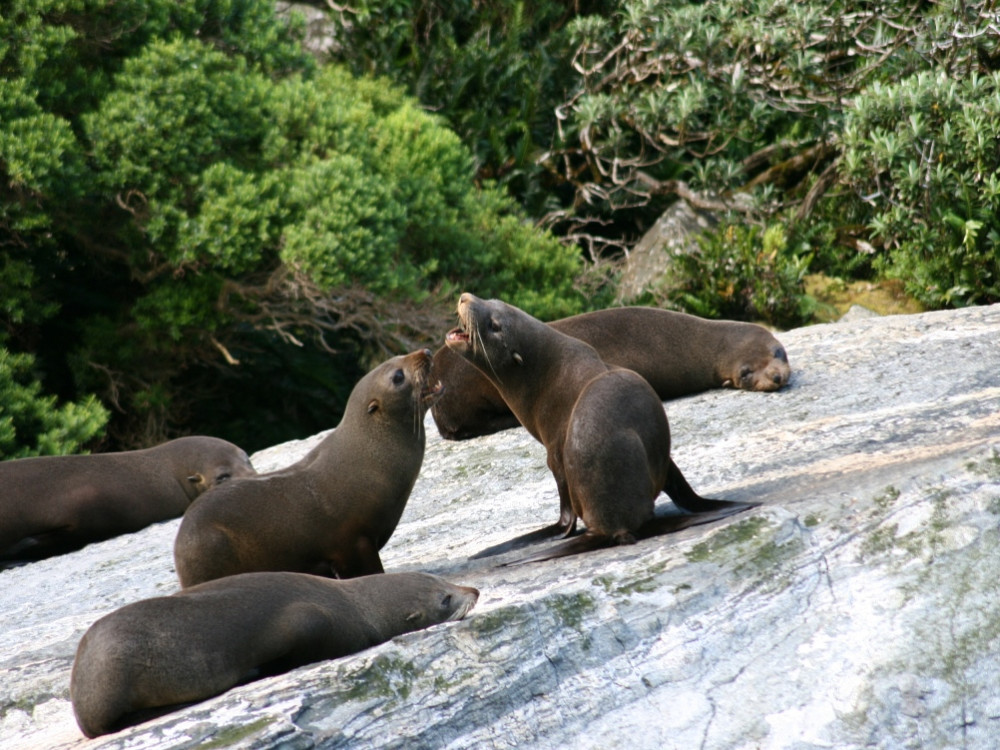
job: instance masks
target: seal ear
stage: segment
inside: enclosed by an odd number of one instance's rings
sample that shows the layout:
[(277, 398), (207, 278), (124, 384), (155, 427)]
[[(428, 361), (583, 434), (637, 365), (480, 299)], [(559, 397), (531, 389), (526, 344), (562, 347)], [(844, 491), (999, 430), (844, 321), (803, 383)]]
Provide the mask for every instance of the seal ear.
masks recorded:
[(415, 623), (420, 621), (422, 615), (420, 611), (415, 611), (407, 616), (405, 621), (408, 623)]
[(187, 480), (192, 484), (196, 485), (201, 484), (205, 482), (203, 475), (199, 474), (195, 474), (188, 477), (187, 476)]
[(514, 352), (512, 356), (515, 363), (520, 366), (523, 366), (523, 359), (519, 353)]
[(367, 414), (371, 414), (378, 410), (379, 406), (378, 400), (374, 399), (369, 402), (367, 409)]

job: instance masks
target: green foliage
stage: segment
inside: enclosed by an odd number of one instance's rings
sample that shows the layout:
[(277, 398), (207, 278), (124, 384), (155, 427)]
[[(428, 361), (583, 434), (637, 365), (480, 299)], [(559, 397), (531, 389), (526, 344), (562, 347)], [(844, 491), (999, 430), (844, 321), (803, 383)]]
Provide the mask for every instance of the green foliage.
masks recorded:
[(558, 184), (537, 158), (553, 144), (555, 123), (553, 112), (571, 86), (575, 72), (566, 63), (572, 53), (565, 25), (578, 13), (613, 14), (617, 4), (595, 0), (572, 5), (548, 0), (527, 3), (522, 0), (498, 0), (488, 3), (444, 3), (433, 0), (370, 0), (351, 4), (351, 13), (331, 14), (338, 44), (332, 55), (356, 73), (378, 73), (400, 83), (426, 107), (444, 117), (474, 155), (478, 178), (493, 180), (520, 201), (534, 217), (559, 207)]
[(815, 308), (815, 302), (805, 294), (803, 284), (811, 259), (807, 243), (790, 241), (782, 224), (773, 224), (762, 230), (758, 227), (729, 223), (702, 238), (699, 252), (675, 256), (678, 280), (670, 289), (664, 290), (668, 302), (685, 308), (705, 317), (758, 320), (780, 327), (793, 327), (808, 322)]
[(719, 193), (742, 186), (748, 178), (745, 161), (763, 148), (779, 143), (800, 144), (822, 138), (830, 125), (831, 102), (827, 102), (827, 87), (835, 86), (853, 67), (833, 51), (852, 43), (853, 32), (830, 25), (830, 17), (845, 11), (841, 4), (789, 4), (780, 0), (766, 0), (690, 3), (679, 0), (629, 0), (616, 16), (576, 18), (570, 25), (580, 77), (574, 95), (566, 102), (560, 154), (568, 163), (563, 172), (600, 209), (603, 203), (612, 211), (644, 207), (651, 200), (650, 181), (683, 177), (695, 188)]
[[(263, 435), (243, 413), (261, 402), (255, 376), (293, 373), (307, 384), (283, 384), (288, 404), (266, 406), (314, 429), (306, 413), (315, 402), (342, 403), (354, 378), (374, 358), (435, 339), (457, 288), (475, 283), (477, 294), (508, 296), (544, 317), (578, 311), (584, 299), (573, 285), (582, 265), (573, 251), (525, 221), (517, 204), (473, 183), (474, 158), (453, 132), (385, 80), (356, 77), (339, 65), (319, 68), (297, 43), (301, 23), (280, 21), (266, 1), (16, 0), (0, 19), (0, 227), (0, 272), (4, 324), (13, 344), (37, 355), (43, 390), (69, 398), (96, 391), (117, 408), (109, 428), (116, 447), (132, 447), (212, 425), (240, 430), (226, 436), (251, 449), (289, 436), (289, 425), (261, 416), (277, 433)], [(341, 352), (335, 369), (323, 347)], [(335, 408), (321, 427), (336, 423)], [(413, 313), (418, 303), (434, 314)]]
[(866, 209), (872, 239), (887, 251), (880, 259), (880, 267), (887, 275), (904, 280), (907, 291), (929, 306), (957, 306), (1000, 300), (1000, 74), (972, 75), (958, 80), (942, 71), (925, 71), (892, 84), (872, 86), (850, 111), (844, 130), (843, 179)]
[[(808, 2), (791, 5), (780, 0), (729, 0), (717, 3), (692, 3), (681, 0), (627, 0), (618, 15), (576, 18), (570, 25), (579, 77), (576, 89), (561, 107), (560, 140), (549, 162), (576, 187), (578, 213), (572, 230), (612, 249), (635, 240), (634, 226), (648, 227), (675, 195), (725, 195), (744, 190), (756, 203), (745, 211), (750, 226), (784, 225), (797, 236), (812, 239), (817, 269), (857, 277), (875, 273), (905, 279), (909, 291), (933, 307), (1000, 300), (998, 277), (996, 75), (1000, 37), (992, 5), (986, 1), (937, 3), (932, 8), (895, 1), (875, 6)], [(688, 300), (696, 309), (715, 310), (728, 305), (701, 295)]]
[(57, 406), (56, 396), (40, 394), (41, 386), (32, 374), (34, 359), (29, 355), (12, 353), (5, 347), (0, 347), (0, 460), (43, 455), (59, 455), (77, 452), (89, 441), (102, 433), (109, 416), (108, 411), (91, 395), (79, 402), (70, 402)]

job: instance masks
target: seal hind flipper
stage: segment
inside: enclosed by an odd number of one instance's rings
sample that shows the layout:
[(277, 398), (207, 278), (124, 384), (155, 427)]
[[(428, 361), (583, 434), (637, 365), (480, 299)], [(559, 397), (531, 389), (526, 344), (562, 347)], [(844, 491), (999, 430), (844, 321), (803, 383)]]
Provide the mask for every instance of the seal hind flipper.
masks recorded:
[(666, 480), (663, 490), (671, 499), (677, 507), (694, 514), (714, 513), (718, 511), (729, 510), (722, 515), (730, 515), (756, 506), (758, 504), (711, 499), (702, 497), (692, 489), (671, 457)]
[(559, 558), (650, 538), (679, 531), (691, 527), (710, 523), (758, 506), (758, 504), (721, 501), (709, 501), (724, 504), (715, 510), (694, 514), (658, 516), (646, 522), (631, 536), (627, 536), (628, 541), (615, 539), (608, 536), (585, 532), (562, 543), (522, 558), (503, 563), (498, 567), (505, 567)]
[(498, 555), (518, 549), (540, 542), (562, 537), (571, 537), (575, 532), (575, 520), (569, 531), (561, 521), (540, 529), (517, 536), (507, 541), (484, 549), (469, 557), (469, 559), (479, 559)]
[(710, 501), (718, 503), (722, 506), (715, 510), (681, 515), (675, 514), (654, 517), (641, 526), (635, 534), (636, 539), (646, 539), (679, 531), (694, 526), (707, 524), (751, 509), (760, 506), (756, 503), (744, 503), (725, 501)]
[(502, 563), (497, 567), (505, 567), (549, 560), (606, 548), (616, 545), (616, 541), (607, 535), (585, 532), (558, 544), (525, 557)]

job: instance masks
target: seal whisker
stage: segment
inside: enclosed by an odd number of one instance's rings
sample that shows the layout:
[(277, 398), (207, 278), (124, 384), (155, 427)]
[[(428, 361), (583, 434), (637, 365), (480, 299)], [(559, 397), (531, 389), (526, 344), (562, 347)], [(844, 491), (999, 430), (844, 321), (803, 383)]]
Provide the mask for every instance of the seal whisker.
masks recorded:
[(478, 326), (477, 324), (471, 328), (472, 332), (471, 336), (473, 343), (473, 354), (477, 355), (481, 354), (493, 375), (496, 379), (498, 383), (502, 386), (502, 381), (490, 358), (488, 350), (482, 342)]

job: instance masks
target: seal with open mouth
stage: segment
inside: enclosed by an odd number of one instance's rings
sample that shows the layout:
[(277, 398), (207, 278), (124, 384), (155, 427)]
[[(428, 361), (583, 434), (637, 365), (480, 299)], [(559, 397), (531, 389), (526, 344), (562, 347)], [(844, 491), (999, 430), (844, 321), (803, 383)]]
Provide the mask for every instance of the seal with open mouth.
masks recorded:
[[(559, 332), (517, 308), (498, 300), (483, 300), (465, 292), (458, 301), (459, 326), (446, 334), (446, 345), (473, 363), (494, 384), (522, 425), (547, 448), (547, 463), (555, 478), (560, 498), (560, 517), (557, 523), (479, 554), (495, 554), (545, 537), (573, 535), (579, 517), (586, 526), (586, 533), (516, 562), (544, 560), (596, 549), (710, 521), (750, 508), (751, 504), (702, 498), (693, 491), (670, 456), (670, 431), (661, 401), (650, 385), (634, 371), (607, 366), (590, 345)], [(666, 492), (678, 507), (692, 515), (655, 518), (654, 503), (661, 490)]]
[(338, 427), (300, 461), (287, 468), (245, 480), (234, 480), (203, 495), (184, 515), (174, 544), (175, 567), (183, 587), (223, 576), (252, 571), (295, 571), (346, 578), (384, 572), (378, 552), (392, 535), (404, 509), (422, 463), (425, 449), (424, 414), (443, 389), (431, 375), (432, 353), (427, 349), (392, 358), (376, 367), (355, 384)]

